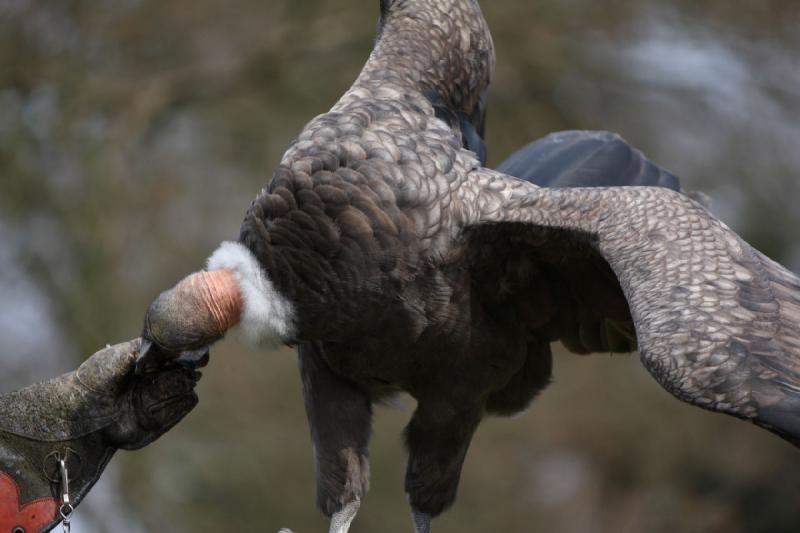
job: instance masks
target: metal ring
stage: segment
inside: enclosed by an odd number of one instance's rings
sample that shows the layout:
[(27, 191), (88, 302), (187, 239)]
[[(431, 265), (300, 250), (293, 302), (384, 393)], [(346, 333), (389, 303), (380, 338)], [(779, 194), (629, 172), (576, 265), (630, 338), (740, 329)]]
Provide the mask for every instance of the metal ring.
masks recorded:
[(74, 511), (73, 505), (66, 503), (59, 508), (59, 512), (61, 517), (64, 521), (69, 521), (70, 518)]
[(63, 457), (59, 450), (55, 450), (51, 452), (43, 459), (42, 466), (42, 471), (45, 478), (50, 482), (56, 484), (60, 482), (59, 467), (59, 462), (62, 458), (66, 461), (72, 479), (76, 478), (81, 471), (83, 462), (79, 453), (70, 447), (65, 447)]

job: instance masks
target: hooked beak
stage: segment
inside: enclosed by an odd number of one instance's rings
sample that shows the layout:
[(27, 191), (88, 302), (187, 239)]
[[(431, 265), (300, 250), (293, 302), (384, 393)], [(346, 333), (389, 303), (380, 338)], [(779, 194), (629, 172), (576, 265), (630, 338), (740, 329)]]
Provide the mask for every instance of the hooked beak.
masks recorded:
[(210, 357), (210, 351), (208, 346), (193, 350), (188, 350), (175, 354), (172, 353), (159, 346), (153, 340), (142, 339), (140, 351), (136, 358), (135, 369), (136, 376), (155, 372), (170, 367), (181, 367), (200, 368), (204, 367), (209, 363)]

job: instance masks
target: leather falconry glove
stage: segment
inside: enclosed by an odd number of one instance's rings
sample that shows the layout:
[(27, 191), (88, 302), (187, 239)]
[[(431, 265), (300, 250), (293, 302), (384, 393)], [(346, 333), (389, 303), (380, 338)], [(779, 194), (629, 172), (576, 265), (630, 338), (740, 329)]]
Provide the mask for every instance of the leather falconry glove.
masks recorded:
[(182, 419), (199, 402), (193, 389), (200, 375), (194, 368), (205, 364), (205, 360), (169, 367), (160, 372), (141, 376), (135, 375), (134, 368), (141, 341), (137, 339), (100, 350), (83, 363), (77, 370), (48, 381), (0, 396), (0, 533), (37, 533), (49, 530), (60, 522), (59, 510), (62, 502), (60, 460), (64, 460), (69, 478), (69, 503), (75, 507), (94, 484), (117, 449), (138, 449), (152, 442)]

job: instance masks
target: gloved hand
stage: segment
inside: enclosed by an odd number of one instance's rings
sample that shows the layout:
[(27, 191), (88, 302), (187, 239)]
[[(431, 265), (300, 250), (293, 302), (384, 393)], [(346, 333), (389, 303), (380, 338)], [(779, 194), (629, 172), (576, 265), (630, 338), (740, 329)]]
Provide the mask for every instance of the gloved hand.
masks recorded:
[(61, 504), (59, 460), (64, 459), (69, 476), (69, 494), (71, 505), (76, 506), (97, 480), (117, 448), (138, 449), (155, 440), (182, 419), (199, 402), (193, 388), (201, 375), (194, 369), (207, 363), (207, 359), (168, 367), (157, 373), (135, 376), (134, 369), (141, 342), (137, 339), (100, 350), (83, 363), (77, 370), (54, 379), (0, 396), (0, 533), (37, 533), (49, 530), (59, 522), (58, 510)]

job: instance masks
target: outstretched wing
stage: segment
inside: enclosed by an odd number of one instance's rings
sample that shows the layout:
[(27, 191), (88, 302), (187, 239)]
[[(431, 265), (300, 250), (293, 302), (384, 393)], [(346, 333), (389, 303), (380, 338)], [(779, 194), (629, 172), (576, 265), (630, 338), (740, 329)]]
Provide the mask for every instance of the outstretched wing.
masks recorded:
[[(697, 203), (679, 192), (658, 187), (542, 188), (487, 169), (474, 170), (460, 192), (469, 220), (467, 234), (470, 261), (476, 272), (489, 264), (504, 265), (494, 294), (507, 296), (507, 304), (517, 306), (535, 338), (562, 339), (585, 350), (611, 349), (606, 324), (613, 324), (618, 333), (627, 334), (626, 325), (633, 327), (643, 363), (660, 384), (677, 397), (699, 406), (750, 419), (800, 446), (800, 280), (780, 265), (760, 254)], [(581, 331), (602, 323), (602, 331)]]

